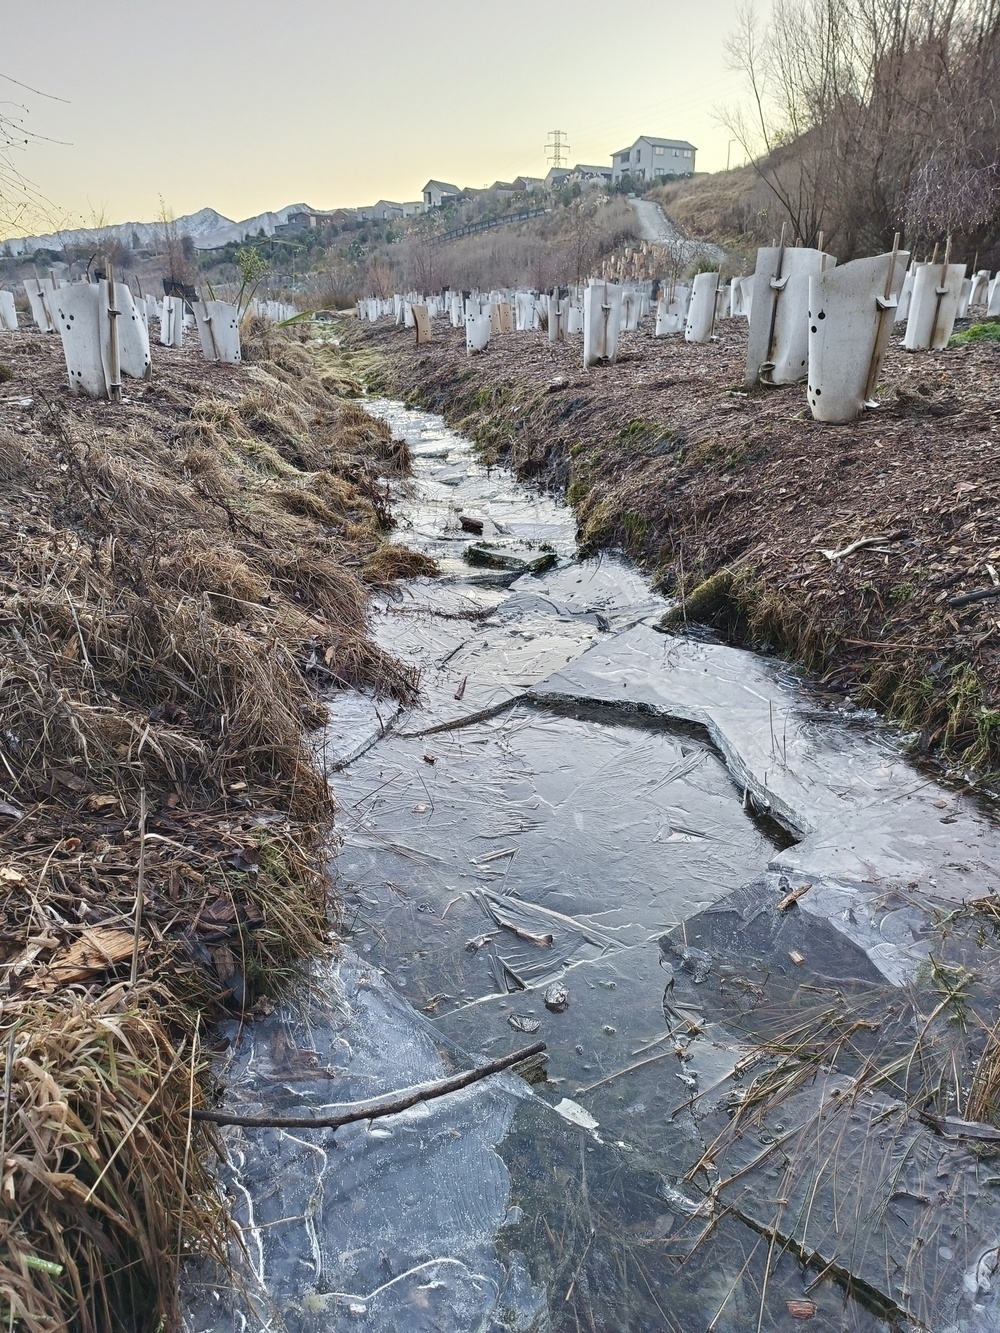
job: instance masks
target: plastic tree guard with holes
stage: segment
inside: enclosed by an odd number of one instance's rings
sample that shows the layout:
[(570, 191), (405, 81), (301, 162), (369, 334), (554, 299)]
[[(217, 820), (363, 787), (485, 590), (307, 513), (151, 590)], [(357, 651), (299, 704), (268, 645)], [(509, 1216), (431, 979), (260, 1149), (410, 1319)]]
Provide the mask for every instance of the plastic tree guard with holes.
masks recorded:
[(985, 304), (987, 299), (990, 276), (990, 270), (979, 270), (972, 279), (972, 289), (969, 302), (970, 307)]
[(808, 365), (808, 330), (809, 280), (836, 265), (836, 259), (823, 251), (806, 247), (777, 246), (759, 248), (753, 281), (745, 381), (750, 388), (760, 382), (776, 385), (798, 383), (806, 378)]
[[(114, 288), (114, 310), (118, 313), (112, 314), (108, 281), (103, 279), (100, 283), (98, 308), (100, 317), (102, 354), (105, 361), (106, 377), (109, 385), (114, 375), (110, 352), (112, 331), (110, 326), (113, 320), (116, 325), (119, 373), (135, 379), (149, 379), (151, 374), (151, 358), (147, 328), (135, 306), (131, 291), (124, 282), (116, 282)], [(54, 294), (57, 306), (65, 290), (61, 288)]]
[(696, 274), (694, 281), (684, 329), (685, 342), (694, 343), (707, 343), (711, 339), (714, 329), (717, 293), (719, 276), (718, 272)]
[(236, 365), (241, 362), (241, 349), (239, 323), (239, 311), (236, 305), (220, 301), (202, 300), (193, 305), (204, 360)]
[(476, 314), (467, 314), (465, 319), (467, 353), (484, 351), (489, 345), (491, 333), (491, 321), (488, 313), (478, 313)]
[(893, 325), (895, 308), (904, 280), (909, 253), (895, 252), (855, 261), (812, 277), (809, 282), (807, 399), (814, 420), (829, 423), (844, 423), (856, 419), (866, 407), (876, 406), (872, 398)]
[(427, 305), (419, 304), (411, 306), (416, 333), (416, 345), (421, 345), (432, 342), (430, 313)]

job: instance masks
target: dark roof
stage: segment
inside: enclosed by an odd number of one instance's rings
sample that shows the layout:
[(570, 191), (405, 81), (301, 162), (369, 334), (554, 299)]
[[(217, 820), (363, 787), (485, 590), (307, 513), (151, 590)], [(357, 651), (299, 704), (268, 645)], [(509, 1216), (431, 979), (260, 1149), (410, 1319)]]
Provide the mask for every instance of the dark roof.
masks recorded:
[(611, 174), (611, 167), (606, 165), (576, 164), (572, 169), (573, 172), (596, 172), (604, 174)]
[(460, 193), (459, 188), (454, 185), (433, 179), (428, 181), (424, 188), (424, 192), (434, 188), (455, 193), (456, 194)]

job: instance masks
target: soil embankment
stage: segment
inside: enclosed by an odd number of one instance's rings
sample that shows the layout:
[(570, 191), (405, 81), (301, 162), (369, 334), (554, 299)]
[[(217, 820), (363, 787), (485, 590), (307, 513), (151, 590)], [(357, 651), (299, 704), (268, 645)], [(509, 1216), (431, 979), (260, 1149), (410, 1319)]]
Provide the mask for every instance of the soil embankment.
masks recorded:
[(584, 549), (620, 548), (654, 572), (663, 589), (681, 598), (681, 617), (709, 622), (735, 640), (785, 652), (861, 704), (878, 706), (920, 733), (920, 744), (985, 775), (1000, 771), (1000, 528), (1000, 414), (992, 390), (1000, 365), (1000, 343), (976, 340), (940, 353), (907, 354), (894, 342), (878, 390), (882, 407), (850, 426), (820, 426), (809, 419), (801, 388), (744, 393), (745, 324), (723, 320), (716, 343), (702, 346), (625, 334), (619, 364), (582, 371), (577, 342), (552, 347), (542, 333), (497, 337), (483, 356), (468, 359), (462, 334), (436, 324), (434, 344), (414, 347), (409, 333), (391, 326), (356, 329), (355, 339), (380, 356), (380, 383), (387, 391), (438, 412), (476, 440), (484, 454), (565, 495), (575, 507)]
[(223, 1253), (226, 1221), (204, 1163), (211, 1142), (187, 1114), (203, 1098), (201, 1033), (215, 1016), (269, 1011), (269, 995), (294, 963), (325, 945), (333, 921), (322, 857), (332, 806), (307, 733), (325, 719), (321, 691), (354, 684), (407, 701), (415, 694), (416, 678), (368, 636), (368, 588), (433, 563), (388, 543), (387, 478), (408, 470), (409, 451), (349, 399), (359, 387), (343, 357), (311, 353), (294, 339), (259, 324), (246, 330), (243, 367), (205, 365), (196, 351), (159, 350), (151, 383), (128, 383), (122, 406), (70, 397), (59, 339), (17, 333), (0, 347), (0, 903), (0, 1059), (4, 1090), (0, 1162), (0, 1313), (19, 1329), (152, 1329), (177, 1325), (177, 1265), (192, 1249)]

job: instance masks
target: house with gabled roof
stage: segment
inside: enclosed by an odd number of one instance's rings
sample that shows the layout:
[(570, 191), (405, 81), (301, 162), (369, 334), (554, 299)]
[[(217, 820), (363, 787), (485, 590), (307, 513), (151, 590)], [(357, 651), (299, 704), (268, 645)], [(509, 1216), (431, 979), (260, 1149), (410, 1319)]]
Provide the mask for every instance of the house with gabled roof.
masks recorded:
[(612, 181), (617, 184), (625, 175), (635, 180), (650, 181), (661, 176), (675, 176), (688, 175), (694, 172), (696, 149), (690, 142), (641, 135), (633, 144), (614, 153), (612, 157)]
[(425, 212), (441, 206), (447, 199), (456, 198), (461, 194), (460, 189), (455, 185), (431, 179), (423, 189), (423, 203)]

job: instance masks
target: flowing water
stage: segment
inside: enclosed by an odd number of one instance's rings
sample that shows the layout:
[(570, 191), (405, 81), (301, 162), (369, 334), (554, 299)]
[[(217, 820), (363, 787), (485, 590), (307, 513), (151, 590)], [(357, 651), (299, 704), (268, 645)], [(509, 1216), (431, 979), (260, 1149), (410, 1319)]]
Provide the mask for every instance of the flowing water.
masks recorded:
[[(237, 1297), (206, 1271), (191, 1270), (188, 1328), (415, 1330), (756, 1330), (789, 1328), (808, 1315), (811, 1329), (975, 1331), (1000, 1327), (993, 1272), (1000, 1267), (997, 1145), (937, 1136), (899, 1094), (970, 1058), (969, 1013), (995, 1004), (991, 942), (958, 927), (962, 901), (998, 889), (1000, 845), (994, 825), (969, 802), (913, 769), (874, 719), (822, 705), (782, 667), (701, 637), (658, 634), (652, 627), (666, 605), (630, 565), (615, 559), (577, 560), (571, 510), (475, 460), (471, 446), (431, 415), (370, 401), (412, 448), (416, 473), (396, 497), (400, 540), (439, 559), (442, 578), (410, 582), (376, 608), (379, 642), (421, 668), (421, 704), (408, 712), (351, 694), (334, 699), (322, 749), (338, 804), (342, 845), (333, 868), (346, 915), (347, 946), (274, 1015), (238, 1030), (220, 1067), (226, 1106), (260, 1114), (304, 1114), (421, 1082), (545, 1039), (548, 1060), (525, 1079), (505, 1074), (404, 1113), (337, 1131), (226, 1130), (223, 1181), (246, 1239)], [(758, 1075), (772, 1076), (771, 1098), (746, 1120), (741, 1107)], [(948, 1003), (950, 1047), (917, 1048)], [(800, 1043), (794, 1078), (781, 1057)]]

